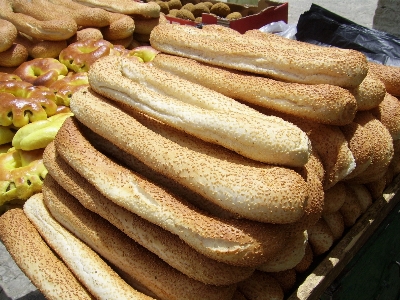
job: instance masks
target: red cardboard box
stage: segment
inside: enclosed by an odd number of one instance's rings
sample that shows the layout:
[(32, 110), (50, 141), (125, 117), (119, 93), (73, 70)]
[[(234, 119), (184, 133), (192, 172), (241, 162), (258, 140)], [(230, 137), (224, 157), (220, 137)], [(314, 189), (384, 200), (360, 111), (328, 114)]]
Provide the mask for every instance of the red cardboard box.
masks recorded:
[[(217, 17), (211, 14), (202, 13), (202, 25), (215, 24), (222, 25), (234, 29), (241, 33), (245, 32), (252, 29), (258, 29), (265, 25), (273, 22), (282, 21), (288, 23), (288, 2), (283, 3), (265, 0), (259, 0), (258, 6), (242, 5), (226, 2), (226, 4), (230, 6), (232, 12), (240, 12), (243, 17), (236, 20), (228, 20)], [(185, 25), (197, 26), (200, 24), (189, 20), (180, 19), (170, 16), (165, 16), (170, 23), (175, 23)], [(200, 1), (182, 1), (183, 6), (188, 2), (197, 3), (206, 1), (208, 0)], [(208, 2), (217, 3), (220, 1), (211, 1)]]

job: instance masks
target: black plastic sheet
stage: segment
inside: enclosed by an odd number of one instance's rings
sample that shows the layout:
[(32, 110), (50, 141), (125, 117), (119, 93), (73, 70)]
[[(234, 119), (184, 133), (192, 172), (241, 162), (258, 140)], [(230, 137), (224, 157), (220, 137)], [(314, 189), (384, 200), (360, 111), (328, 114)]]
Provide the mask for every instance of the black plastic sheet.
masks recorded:
[(312, 4), (309, 11), (304, 12), (300, 17), (297, 26), (296, 40), (323, 45), (335, 46), (341, 48), (352, 49), (357, 50), (365, 54), (369, 60), (388, 65), (400, 66), (400, 38), (387, 33), (359, 25), (345, 18), (331, 12), (315, 4)]

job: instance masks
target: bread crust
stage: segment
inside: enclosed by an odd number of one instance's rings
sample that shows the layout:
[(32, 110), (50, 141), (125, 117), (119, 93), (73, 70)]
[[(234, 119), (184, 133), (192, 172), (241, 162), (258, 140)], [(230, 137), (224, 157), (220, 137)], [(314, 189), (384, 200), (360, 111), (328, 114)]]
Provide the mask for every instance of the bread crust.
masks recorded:
[(46, 149), (43, 155), (44, 162), (49, 171), (50, 176), (54, 179), (67, 191), (73, 196), (87, 209), (101, 216), (141, 245), (158, 256), (171, 266), (185, 274), (189, 277), (207, 284), (222, 285), (227, 285), (235, 283), (246, 278), (252, 274), (254, 268), (237, 267), (223, 263), (210, 259), (191, 248), (178, 237), (163, 229), (126, 210), (110, 201), (105, 197), (66, 163), (55, 150), (54, 143), (50, 143)]
[(49, 176), (46, 178), (43, 189), (43, 199), (46, 206), (53, 217), (57, 221), (105, 259), (137, 280), (149, 289), (160, 299), (173, 300), (194, 298), (192, 299), (205, 299), (214, 300), (231, 299), (235, 285), (221, 286), (207, 285), (195, 280), (194, 280), (179, 272), (164, 262), (157, 256), (135, 242), (117, 228), (113, 226), (100, 216), (84, 208), (80, 203)]
[(43, 201), (43, 193), (38, 193), (29, 198), (25, 203), (23, 209), (28, 218), (32, 223), (46, 242), (62, 259), (68, 267), (95, 298), (148, 300), (153, 299), (135, 290), (124, 281), (107, 265), (105, 261), (90, 248), (57, 222), (51, 215), (47, 209)]
[(400, 103), (399, 99), (388, 93), (386, 93), (384, 99), (379, 105), (379, 106), (371, 110), (371, 112), (389, 131), (394, 141), (400, 139)]
[[(219, 261), (240, 266), (250, 266), (265, 260), (278, 251), (283, 242), (278, 240), (284, 238), (284, 233), (276, 226), (269, 224), (257, 225), (236, 224), (232, 221), (224, 220), (209, 216), (183, 200), (146, 179), (141, 175), (115, 163), (95, 149), (90, 144), (82, 135), (74, 120), (70, 118), (64, 122), (55, 139), (55, 144), (57, 151), (66, 161), (72, 167), (98, 189), (102, 194), (115, 203), (157, 225), (177, 235), (188, 244), (204, 255)], [(101, 165), (101, 172), (98, 171)]]
[[(304, 214), (304, 203), (308, 196), (306, 182), (298, 173), (288, 168), (272, 166), (249, 160), (230, 151), (211, 144), (203, 143), (199, 140), (156, 123), (153, 128), (149, 130), (150, 122), (145, 126), (123, 111), (110, 105), (105, 99), (93, 94), (88, 90), (81, 90), (74, 94), (71, 100), (71, 109), (79, 121), (132, 155), (135, 156), (148, 166), (161, 173), (179, 182), (183, 185), (199, 193), (214, 203), (251, 220), (270, 223), (290, 223), (298, 220)], [(153, 132), (160, 129), (159, 133)], [(109, 119), (112, 123), (108, 124)]]
[(264, 44), (260, 38), (238, 34), (235, 30), (218, 25), (210, 25), (200, 29), (189, 26), (182, 27), (176, 24), (160, 24), (151, 31), (150, 42), (153, 47), (162, 52), (192, 58), (203, 62), (225, 67), (251, 72), (284, 81), (311, 84), (317, 84), (326, 83), (349, 88), (358, 86), (366, 75), (368, 70), (367, 58), (361, 53), (356, 51), (336, 48), (329, 49), (321, 47), (318, 53), (310, 53), (307, 46), (296, 40), (295, 47), (288, 48), (278, 43)]
[(29, 1), (17, 1), (0, 0), (0, 6), (2, 9), (0, 13), (1, 18), (10, 22), (15, 26), (18, 31), (39, 40), (46, 40), (55, 41), (66, 40), (74, 35), (77, 30), (77, 25), (74, 19), (68, 16), (61, 16), (48, 10), (47, 7), (38, 2), (33, 4)]
[(356, 174), (349, 173), (349, 178), (345, 178), (348, 182), (363, 184), (375, 181), (383, 177), (387, 171), (390, 163), (394, 155), (393, 139), (389, 131), (382, 122), (378, 119), (369, 111), (362, 111), (357, 113), (354, 122), (361, 127), (361, 132), (364, 138), (360, 139), (354, 139), (354, 142), (357, 147), (364, 147), (364, 143), (370, 150), (370, 163), (363, 171)]
[(89, 299), (94, 299), (87, 291), (64, 263), (51, 249), (42, 238), (36, 228), (29, 220), (21, 208), (14, 208), (4, 213), (0, 218), (0, 239), (18, 266), (47, 299), (80, 299), (84, 300)]
[(393, 95), (394, 96), (400, 96), (400, 67), (396, 66), (383, 65), (378, 63), (370, 62), (369, 63), (369, 68), (370, 72), (376, 76), (384, 83), (386, 90), (388, 93)]
[(377, 107), (384, 99), (386, 93), (386, 89), (384, 84), (381, 79), (372, 72), (368, 71), (367, 75), (357, 88), (350, 89), (350, 91), (354, 96), (356, 100), (357, 104), (357, 111), (365, 111), (373, 109)]
[(142, 3), (134, 1), (125, 0), (116, 2), (111, 0), (79, 0), (75, 2), (77, 2), (86, 6), (97, 8), (101, 8), (108, 11), (118, 13), (129, 15), (137, 15), (150, 18), (155, 18), (159, 17), (160, 13), (160, 6), (153, 2), (146, 3)]
[[(91, 88), (98, 93), (119, 103), (123, 103), (137, 110), (171, 126), (188, 133), (208, 142), (218, 144), (249, 158), (271, 164), (296, 167), (302, 166), (307, 162), (310, 152), (310, 144), (306, 134), (296, 126), (277, 117), (263, 115), (253, 111), (248, 116), (246, 112), (251, 109), (244, 108), (242, 112), (230, 110), (231, 106), (235, 107), (234, 100), (225, 97), (200, 85), (192, 83), (170, 73), (153, 67), (149, 64), (138, 63), (126, 57), (108, 56), (97, 60), (91, 67), (88, 75)], [(221, 97), (228, 105), (223, 109), (211, 107), (210, 101), (217, 102)]]
[(9, 21), (0, 19), (0, 52), (4, 52), (12, 46), (18, 35), (18, 32), (15, 26), (10, 22)]
[(311, 120), (319, 123), (335, 125), (344, 125), (352, 121), (355, 115), (357, 108), (357, 103), (355, 99), (348, 90), (332, 85), (323, 84), (311, 85), (284, 82), (263, 77), (248, 73), (202, 63), (193, 59), (160, 53), (156, 56), (152, 62), (156, 67), (174, 74), (192, 82), (196, 82), (208, 88), (223, 94), (228, 97), (247, 103), (253, 104)]

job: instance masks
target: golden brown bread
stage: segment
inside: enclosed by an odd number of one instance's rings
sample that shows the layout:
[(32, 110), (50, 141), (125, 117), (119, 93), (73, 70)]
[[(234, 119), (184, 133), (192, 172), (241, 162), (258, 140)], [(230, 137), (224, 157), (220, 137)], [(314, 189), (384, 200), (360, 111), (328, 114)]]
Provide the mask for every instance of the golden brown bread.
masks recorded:
[(71, 100), (71, 109), (78, 120), (122, 149), (135, 156), (148, 166), (170, 178), (199, 193), (216, 204), (243, 217), (257, 221), (275, 223), (290, 223), (298, 220), (304, 214), (304, 203), (308, 196), (306, 183), (300, 174), (288, 168), (273, 166), (249, 160), (223, 148), (207, 143), (166, 127), (159, 123), (143, 119), (145, 126), (122, 110), (114, 107), (103, 98), (95, 95), (88, 90), (81, 90), (74, 94)]
[(286, 270), (290, 269), (294, 267), (301, 261), (305, 254), (305, 248), (308, 241), (308, 235), (307, 231), (302, 231), (300, 230), (291, 234), (288, 242), (284, 249), (278, 253), (275, 257), (262, 264), (257, 266), (257, 270), (268, 272), (277, 272)]
[(178, 56), (159, 53), (151, 63), (158, 68), (170, 72), (194, 83), (198, 83), (208, 88), (216, 91), (228, 97), (260, 106), (305, 118), (315, 122), (334, 125), (343, 125), (352, 121), (357, 109), (357, 103), (355, 99), (348, 90), (332, 85), (308, 85), (292, 83), (288, 83), (267, 78), (248, 73), (216, 66), (199, 62), (195, 60)]
[(215, 204), (197, 193), (196, 193), (175, 181), (155, 171), (133, 156), (124, 151), (91, 130), (82, 124), (79, 125), (82, 133), (96, 149), (131, 169), (132, 170), (144, 176), (153, 182), (171, 191), (178, 196), (183, 198), (202, 210), (221, 218), (238, 218), (239, 216), (228, 211)]
[(340, 181), (333, 186), (326, 190), (325, 189), (324, 197), (324, 201), (323, 214), (328, 214), (333, 213), (339, 211), (345, 200), (346, 194), (346, 187), (344, 182)]
[(2, 52), (8, 50), (12, 45), (16, 39), (18, 35), (18, 32), (15, 26), (10, 22), (6, 20), (1, 19), (0, 22), (0, 52)]
[(400, 139), (400, 103), (399, 99), (388, 93), (386, 93), (384, 99), (379, 105), (379, 106), (371, 110), (371, 113), (388, 129), (393, 140)]
[(86, 6), (96, 8), (101, 8), (108, 11), (128, 15), (138, 15), (144, 17), (151, 18), (155, 18), (159, 17), (160, 13), (160, 7), (154, 2), (145, 3), (133, 1), (125, 0), (121, 0), (117, 2), (110, 0), (78, 0), (75, 1)]
[(297, 274), (296, 270), (294, 268), (283, 271), (277, 272), (268, 273), (277, 280), (281, 286), (283, 290), (285, 295), (286, 295), (291, 292), (294, 287), (296, 286), (297, 282)]
[(345, 200), (342, 206), (339, 211), (342, 214), (343, 218), (344, 224), (346, 227), (350, 227), (354, 225), (362, 213), (362, 209), (360, 203), (354, 190), (353, 190), (346, 185), (346, 195)]
[(386, 89), (382, 81), (375, 75), (369, 71), (363, 81), (356, 88), (350, 89), (350, 91), (356, 99), (357, 105), (357, 111), (364, 111), (372, 109), (378, 106), (382, 102), (384, 98), (386, 93)]
[(46, 298), (51, 299), (94, 299), (87, 291), (59, 257), (51, 249), (42, 238), (34, 226), (29, 220), (21, 208), (14, 208), (4, 213), (0, 218), (0, 239), (18, 266), (24, 273)]
[(332, 232), (326, 222), (322, 217), (317, 223), (312, 226), (307, 230), (308, 234), (308, 241), (313, 251), (314, 255), (320, 255), (327, 252), (333, 244), (334, 238)]
[(364, 147), (363, 144), (370, 147), (370, 159), (371, 163), (362, 172), (358, 172), (357, 175), (350, 173), (349, 177), (344, 180), (354, 183), (362, 183), (362, 184), (374, 181), (381, 178), (386, 172), (394, 154), (393, 139), (388, 129), (369, 111), (359, 111), (356, 115), (354, 122), (361, 126), (364, 138), (358, 139), (354, 139), (354, 143), (359, 147)]
[(87, 181), (83, 178), (66, 163), (55, 150), (54, 143), (50, 143), (46, 149), (43, 158), (51, 176), (66, 190), (72, 195), (87, 209), (101, 216), (126, 234), (131, 238), (158, 256), (171, 266), (185, 274), (189, 277), (207, 284), (222, 285), (228, 285), (243, 280), (252, 274), (254, 268), (245, 268), (228, 265), (208, 258), (191, 248), (178, 237), (172, 234), (128, 211), (108, 200)]
[(383, 65), (378, 63), (373, 62), (369, 62), (368, 64), (369, 70), (383, 82), (385, 86), (387, 92), (395, 96), (400, 96), (400, 67), (396, 66)]
[[(114, 56), (107, 56), (99, 59), (91, 66), (88, 75), (90, 86), (96, 92), (107, 98), (126, 105), (166, 124), (195, 136), (202, 140), (220, 145), (251, 159), (271, 164), (295, 167), (302, 166), (307, 162), (310, 152), (310, 143), (308, 137), (296, 126), (277, 117), (263, 115), (243, 105), (239, 105), (235, 101), (205, 87), (188, 81), (165, 71), (155, 68), (150, 64), (143, 64), (126, 57)], [(235, 108), (239, 106), (243, 108), (239, 111)], [(222, 101), (226, 103), (213, 104)]]
[(0, 0), (0, 8), (1, 6), (0, 15), (1, 18), (10, 22), (15, 26), (18, 31), (38, 40), (46, 40), (55, 41), (66, 40), (74, 35), (78, 28), (76, 22), (72, 17), (65, 15), (61, 16), (55, 12), (46, 9), (46, 5), (44, 5), (38, 1), (31, 3), (34, 1), (23, 1), (15, 0), (17, 1)]
[(78, 127), (77, 120), (71, 118), (66, 120), (55, 138), (55, 147), (62, 158), (74, 169), (85, 178), (110, 200), (128, 210), (174, 234), (178, 235), (182, 240), (201, 253), (218, 261), (240, 266), (253, 266), (264, 261), (277, 252), (283, 245), (279, 239), (284, 239), (285, 235), (279, 227), (271, 224), (253, 224), (246, 222), (236, 222), (232, 220), (217, 219), (206, 214), (170, 192), (153, 183), (141, 175), (114, 162), (109, 158), (98, 151), (83, 137)]
[(301, 273), (302, 273), (308, 270), (314, 259), (314, 255), (311, 247), (308, 241), (305, 248), (305, 254), (303, 258), (299, 264), (297, 264), (295, 268), (296, 272)]
[(258, 299), (265, 300), (284, 300), (284, 293), (282, 288), (279, 283), (279, 281), (269, 274), (265, 272), (259, 271), (255, 271), (253, 275), (249, 278), (243, 282), (239, 283), (238, 288), (240, 292), (244, 295), (246, 299), (254, 300)]
[[(324, 178), (322, 181), (324, 190), (326, 190), (345, 178), (355, 169), (356, 165), (355, 160), (345, 136), (341, 130), (341, 127), (332, 125), (320, 124), (291, 115), (281, 113), (265, 109), (261, 107), (257, 107), (258, 110), (267, 114), (273, 114), (296, 125), (306, 133), (310, 139), (313, 150), (319, 158), (324, 168)], [(317, 167), (317, 174), (320, 174), (319, 167)]]
[(362, 213), (365, 213), (370, 206), (372, 205), (373, 199), (371, 194), (366, 185), (360, 184), (353, 184), (347, 183), (347, 188), (350, 188), (355, 193), (361, 208)]
[(323, 210), (324, 204), (324, 188), (323, 183), (320, 176), (315, 169), (312, 160), (311, 163), (307, 163), (299, 172), (307, 182), (308, 190), (309, 195), (306, 203), (304, 209), (304, 213), (301, 219), (298, 221), (290, 224), (284, 225), (289, 232), (306, 230), (310, 226), (316, 223), (321, 216)]
[(325, 221), (332, 233), (334, 241), (336, 241), (340, 239), (343, 235), (345, 228), (344, 219), (342, 214), (338, 211), (335, 212), (323, 214), (322, 218)]
[(216, 299), (214, 300), (230, 299), (236, 286), (235, 285), (223, 286), (208, 285), (192, 279), (168, 265), (157, 256), (135, 242), (121, 231), (96, 214), (86, 209), (72, 196), (67, 192), (49, 175), (44, 183), (43, 192), (43, 199), (46, 206), (51, 214), (58, 222), (105, 259), (134, 278), (156, 295), (158, 299), (172, 300), (187, 299), (191, 298), (196, 299)]
[(358, 86), (367, 74), (368, 68), (366, 57), (362, 53), (352, 50), (333, 48), (321, 48), (317, 55), (309, 51), (307, 46), (300, 42), (293, 41), (295, 46), (291, 47), (274, 42), (267, 46), (260, 38), (249, 35), (241, 35), (235, 30), (218, 25), (205, 26), (201, 29), (189, 26), (182, 27), (177, 24), (160, 24), (153, 29), (150, 36), (150, 42), (153, 47), (162, 52), (192, 58), (196, 60), (215, 65), (256, 73), (284, 81), (311, 84), (317, 84), (326, 83), (350, 88)]
[(353, 122), (349, 124), (339, 128), (343, 133), (348, 143), (350, 149), (353, 155), (355, 162), (355, 167), (350, 174), (347, 175), (345, 179), (349, 180), (352, 178), (357, 176), (362, 173), (371, 165), (372, 161), (372, 153), (373, 149), (370, 142), (375, 137), (371, 135), (372, 132), (363, 128), (363, 126), (356, 122)]
[(148, 300), (153, 299), (135, 290), (119, 277), (100, 256), (99, 256), (88, 246), (82, 242), (56, 221), (53, 218), (47, 209), (43, 201), (43, 193), (38, 193), (29, 198), (25, 203), (23, 209), (28, 218), (39, 232), (48, 245), (52, 248), (79, 280), (90, 292), (95, 298), (112, 299)]

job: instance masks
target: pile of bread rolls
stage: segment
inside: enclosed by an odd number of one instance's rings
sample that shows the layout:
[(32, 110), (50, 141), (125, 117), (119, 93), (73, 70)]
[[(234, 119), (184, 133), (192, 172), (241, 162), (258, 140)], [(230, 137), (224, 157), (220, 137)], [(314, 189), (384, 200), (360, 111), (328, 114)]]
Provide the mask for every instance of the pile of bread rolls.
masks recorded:
[[(144, 63), (125, 56), (104, 56), (93, 63), (88, 72), (89, 85), (74, 93), (69, 106), (74, 116), (66, 119), (53, 141), (44, 149), (43, 162), (48, 172), (41, 192), (29, 198), (22, 209), (11, 209), (0, 217), (0, 238), (21, 269), (48, 298), (149, 299), (283, 299), (297, 285), (297, 276), (310, 268), (315, 258), (326, 253), (360, 217), (399, 172), (400, 106), (397, 98), (398, 69), (373, 65), (358, 51), (321, 47), (253, 31), (242, 34), (218, 25), (209, 25), (202, 28), (160, 23), (151, 32), (149, 39), (152, 47), (159, 52), (152, 61)], [(60, 276), (55, 280), (54, 269)]]
[(31, 1), (19, 0), (0, 0), (0, 67), (11, 68), (17, 67), (22, 63), (33, 58), (57, 58), (61, 51), (71, 43), (88, 39), (104, 39), (115, 45), (133, 48), (148, 42), (151, 30), (158, 24), (166, 21), (164, 14), (161, 14), (159, 5), (155, 3), (143, 3), (136, 1), (114, 1), (100, 0), (94, 1), (86, 0), (82, 1), (62, 0), (35, 0)]

